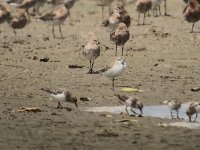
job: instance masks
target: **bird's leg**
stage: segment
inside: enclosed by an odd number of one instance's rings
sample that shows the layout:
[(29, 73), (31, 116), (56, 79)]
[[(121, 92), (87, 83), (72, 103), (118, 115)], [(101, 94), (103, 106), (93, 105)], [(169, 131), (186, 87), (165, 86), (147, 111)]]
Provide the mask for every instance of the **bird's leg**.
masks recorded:
[(157, 10), (158, 12), (158, 6), (156, 6), (155, 9), (156, 14), (155, 17), (158, 17)]
[(55, 38), (54, 27), (53, 25), (52, 27), (52, 31), (54, 39)]
[(125, 109), (127, 113), (129, 116), (129, 113), (127, 109), (127, 105)]
[(61, 104), (59, 100), (58, 105), (56, 109), (63, 109), (62, 105)]
[(15, 33), (15, 38), (17, 35), (16, 30), (14, 28), (13, 31), (14, 35)]
[(144, 25), (145, 25), (144, 21), (145, 22), (146, 13), (144, 13), (143, 24)]
[(140, 25), (139, 20), (140, 22), (140, 13), (138, 13), (138, 25)]
[(161, 15), (161, 9), (159, 5), (158, 8), (160, 17)]
[(150, 11), (148, 11), (148, 17), (150, 17)]
[(102, 6), (102, 20), (104, 17), (104, 6)]
[(141, 117), (143, 114), (143, 112), (141, 108), (140, 107)]
[(177, 109), (177, 119), (179, 119), (179, 114), (178, 116), (179, 112)]
[(167, 16), (167, 12), (166, 7), (167, 7), (166, 0), (165, 0), (164, 4), (164, 8), (165, 12), (164, 15)]
[(193, 23), (191, 33), (193, 33), (194, 24), (196, 23)]
[(124, 44), (122, 47), (122, 56), (123, 56)]
[(116, 45), (116, 49), (115, 56), (117, 56), (117, 43)]
[(116, 79), (112, 78), (112, 86), (113, 92), (115, 90), (114, 87), (114, 80)]
[(93, 69), (94, 63), (94, 61), (92, 61), (91, 72), (94, 73), (95, 73)]
[(131, 110), (134, 114), (135, 115), (139, 114), (137, 113), (133, 110), (133, 109), (132, 107)]
[(61, 29), (61, 25), (59, 25), (59, 30), (61, 37), (62, 39), (63, 37), (62, 30)]
[(195, 122), (198, 116), (198, 113), (196, 111), (196, 116), (194, 120), (194, 122)]
[(189, 116), (189, 122), (191, 122), (191, 116)]
[(86, 74), (91, 74), (92, 72), (92, 61), (89, 61), (90, 65), (90, 69), (88, 73)]
[(171, 117), (173, 120), (172, 110), (171, 108), (170, 111)]

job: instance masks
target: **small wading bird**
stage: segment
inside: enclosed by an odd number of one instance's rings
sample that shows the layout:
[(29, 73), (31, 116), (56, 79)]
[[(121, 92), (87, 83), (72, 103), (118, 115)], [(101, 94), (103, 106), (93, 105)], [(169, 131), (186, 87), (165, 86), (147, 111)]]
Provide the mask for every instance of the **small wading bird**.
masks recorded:
[(143, 104), (139, 99), (138, 97), (134, 96), (135, 97), (129, 96), (118, 94), (114, 94), (118, 99), (125, 103), (126, 109), (127, 114), (129, 115), (129, 113), (127, 108), (130, 107), (131, 109), (130, 109), (134, 114), (135, 115), (139, 113), (136, 113), (133, 109), (134, 108), (139, 109), (140, 113), (142, 114), (140, 114), (142, 117), (143, 113)]
[(189, 118), (189, 122), (193, 121), (191, 119), (191, 118), (195, 113), (196, 115), (194, 121), (195, 122), (198, 116), (198, 113), (196, 108), (199, 104), (200, 106), (200, 102), (191, 102), (189, 105), (188, 110), (187, 108), (186, 113)]
[(0, 3), (0, 24), (5, 22), (9, 19), (10, 15), (10, 12), (9, 7), (6, 3), (2, 3), (1, 5)]
[(61, 28), (61, 24), (63, 24), (66, 19), (68, 15), (68, 12), (65, 6), (63, 5), (59, 5), (55, 10), (40, 17), (38, 19), (50, 25), (52, 25), (52, 33), (54, 38), (56, 37), (54, 31), (54, 26), (58, 25), (59, 26), (59, 30), (61, 38), (63, 38), (63, 36)]
[(138, 26), (140, 23), (140, 15), (141, 13), (144, 14), (143, 21), (143, 26), (145, 24), (145, 20), (146, 14), (151, 8), (152, 4), (152, 1), (150, 0), (138, 0), (136, 4), (136, 10), (138, 13)]
[(161, 104), (168, 105), (170, 109), (171, 118), (174, 119), (172, 112), (174, 109), (177, 113), (177, 119), (179, 119), (179, 110), (182, 104), (183, 103), (176, 101), (178, 100), (166, 100), (163, 102), (161, 102)]
[(92, 74), (96, 72), (93, 71), (94, 61), (95, 60), (100, 56), (100, 48), (99, 44), (100, 44), (97, 38), (96, 37), (92, 37), (89, 41), (85, 46), (83, 52), (84, 53), (82, 53), (85, 58), (85, 59), (89, 60), (90, 64), (90, 69), (88, 73), (88, 74)]
[(115, 78), (119, 76), (123, 73), (124, 73), (127, 67), (127, 65), (124, 59), (125, 58), (117, 58), (112, 65), (107, 66), (103, 69), (102, 69), (99, 71), (97, 71), (106, 77), (109, 78), (113, 79), (112, 80), (112, 88), (114, 92), (115, 89), (115, 84), (114, 82)]
[(116, 47), (115, 57), (116, 55), (117, 57), (117, 48), (118, 46), (122, 46), (122, 55), (123, 57), (123, 52), (125, 43), (128, 41), (130, 36), (129, 31), (126, 25), (127, 24), (121, 23), (120, 23), (116, 29), (115, 31), (111, 31), (110, 36), (111, 41), (113, 41), (115, 43)]
[(116, 6), (113, 10), (112, 14), (108, 17), (103, 20), (102, 25), (105, 27), (110, 27), (112, 29), (116, 28), (116, 26), (120, 23), (121, 19), (121, 17), (120, 13), (121, 13), (119, 8), (117, 7)]
[(186, 21), (193, 24), (192, 25), (191, 34), (193, 31), (193, 29), (196, 22), (200, 20), (200, 5), (198, 1), (196, 0), (189, 0), (187, 5), (184, 9), (183, 11), (183, 15)]
[(13, 28), (13, 31), (16, 37), (16, 34), (17, 36), (16, 29), (21, 29), (25, 27), (28, 21), (25, 14), (25, 10), (23, 9), (17, 9), (17, 10), (16, 14), (11, 16), (8, 20), (9, 21), (7, 21), (11, 28)]
[(33, 14), (35, 15), (37, 15), (35, 14), (40, 15), (40, 7), (43, 7), (46, 2), (46, 0), (37, 0), (36, 4), (33, 6)]
[(153, 14), (156, 18), (158, 15), (157, 11), (159, 11), (159, 15), (161, 15), (161, 11), (160, 6), (163, 0), (151, 0), (152, 2), (152, 8)]
[(77, 97), (72, 97), (72, 94), (68, 91), (64, 89), (52, 89), (46, 88), (42, 88), (40, 89), (48, 93), (49, 95), (50, 93), (50, 98), (56, 101), (58, 101), (58, 105), (57, 107), (58, 109), (62, 109), (63, 108), (61, 104), (61, 102), (67, 102), (74, 103), (76, 107), (78, 107), (77, 104)]

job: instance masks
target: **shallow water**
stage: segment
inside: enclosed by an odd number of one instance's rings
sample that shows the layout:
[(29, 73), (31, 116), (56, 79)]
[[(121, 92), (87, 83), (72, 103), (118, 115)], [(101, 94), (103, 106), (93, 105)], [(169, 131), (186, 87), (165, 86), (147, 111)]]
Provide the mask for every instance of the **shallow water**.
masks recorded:
[[(175, 121), (179, 121), (179, 122), (175, 122), (168, 124), (171, 126), (178, 126), (190, 128), (199, 128), (200, 130), (200, 114), (199, 116), (200, 110), (200, 106), (197, 107), (198, 115), (196, 122), (197, 123), (189, 123), (188, 121), (188, 117), (185, 112), (189, 105), (189, 103), (184, 103), (179, 110), (179, 117), (181, 118), (180, 121), (178, 120)], [(169, 107), (165, 105), (148, 105), (150, 106), (145, 106), (143, 109), (143, 116), (157, 117), (162, 118), (171, 118), (170, 111)], [(88, 108), (84, 111), (97, 112), (108, 112), (118, 114), (122, 112), (126, 112), (125, 107), (125, 105), (121, 106), (108, 106), (98, 107)], [(176, 117), (176, 113), (177, 112), (173, 111), (173, 116)], [(129, 109), (128, 107), (129, 114), (133, 114)], [(193, 120), (195, 116), (194, 114), (192, 120)], [(140, 112), (136, 110), (138, 113)]]

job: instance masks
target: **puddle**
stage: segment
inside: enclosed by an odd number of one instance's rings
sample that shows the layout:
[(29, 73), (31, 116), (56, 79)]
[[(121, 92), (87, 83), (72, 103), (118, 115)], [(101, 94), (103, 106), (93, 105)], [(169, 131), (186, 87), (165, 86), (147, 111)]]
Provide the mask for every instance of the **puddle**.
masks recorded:
[[(155, 106), (150, 105), (148, 106), (144, 106), (143, 111), (143, 116), (157, 117), (162, 118), (171, 118), (170, 114), (170, 110), (168, 106), (164, 105), (153, 105)], [(196, 121), (196, 123), (189, 123), (188, 121), (188, 117), (185, 112), (189, 105), (189, 103), (184, 103), (179, 110), (179, 117), (184, 120), (180, 120), (180, 122), (174, 122), (168, 125), (171, 126), (177, 126), (191, 128), (200, 129), (200, 115), (198, 115), (198, 117)], [(126, 112), (125, 107), (125, 105), (121, 106), (111, 106), (97, 107), (89, 108), (85, 109), (85, 111), (94, 112), (108, 112), (112, 113), (119, 114), (122, 112)], [(200, 106), (198, 106), (197, 109), (198, 113), (200, 113)], [(173, 110), (173, 115), (176, 116), (176, 112), (174, 111)], [(130, 110), (129, 113), (132, 114), (132, 113)], [(195, 114), (192, 119), (193, 120), (195, 116)], [(139, 113), (138, 110), (137, 112)], [(129, 110), (129, 108), (127, 109)]]

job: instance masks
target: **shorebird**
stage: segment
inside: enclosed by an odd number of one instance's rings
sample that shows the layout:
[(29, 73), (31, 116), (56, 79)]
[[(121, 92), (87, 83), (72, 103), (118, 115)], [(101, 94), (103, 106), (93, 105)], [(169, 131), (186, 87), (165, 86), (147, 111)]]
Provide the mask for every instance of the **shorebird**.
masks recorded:
[(82, 54), (83, 54), (84, 57), (88, 60), (89, 60), (90, 64), (90, 69), (88, 73), (88, 74), (92, 74), (96, 72), (93, 71), (94, 61), (95, 60), (100, 56), (100, 48), (99, 44), (100, 44), (97, 38), (96, 37), (92, 37), (89, 41), (85, 46)]
[[(182, 0), (186, 3), (188, 3), (189, 0)], [(196, 0), (199, 2), (200, 4), (200, 0)]]
[(16, 29), (21, 29), (25, 27), (28, 21), (25, 14), (25, 10), (23, 9), (17, 9), (17, 10), (16, 14), (11, 16), (8, 20), (9, 21), (7, 21), (9, 25), (13, 28), (13, 31), (16, 37), (17, 32), (16, 34)]
[(42, 88), (40, 89), (48, 93), (49, 95), (50, 93), (50, 98), (56, 101), (58, 101), (58, 106), (56, 107), (61, 109), (63, 108), (61, 104), (61, 102), (67, 102), (74, 103), (76, 107), (78, 107), (77, 104), (77, 97), (72, 97), (72, 94), (68, 91), (64, 89), (52, 89), (46, 88)]
[(120, 23), (121, 19), (120, 10), (118, 7), (116, 7), (113, 9), (113, 13), (108, 17), (103, 20), (102, 25), (105, 27), (110, 27), (112, 29), (116, 28), (116, 26)]
[(10, 12), (9, 7), (6, 3), (2, 3), (1, 5), (0, 3), (0, 24), (3, 23), (8, 20), (10, 16)]
[(116, 29), (115, 31), (111, 31), (110, 36), (111, 41), (113, 41), (115, 43), (116, 47), (115, 57), (116, 55), (117, 57), (117, 48), (118, 46), (122, 46), (122, 55), (123, 57), (123, 52), (125, 43), (128, 41), (130, 36), (129, 31), (126, 25), (127, 24), (121, 23), (120, 23)]
[(74, 5), (76, 1), (77, 0), (48, 0), (46, 1), (50, 4), (57, 5), (62, 5), (60, 4), (66, 5), (64, 6), (68, 9), (69, 17), (70, 15), (70, 10)]
[(189, 122), (191, 122), (191, 119), (192, 115), (196, 114), (196, 116), (194, 120), (194, 122), (195, 122), (198, 116), (198, 114), (196, 108), (199, 104), (200, 106), (200, 102), (191, 102), (187, 110), (186, 109), (186, 113), (189, 118)]
[(63, 24), (66, 19), (68, 15), (68, 12), (65, 6), (63, 5), (59, 5), (59, 6), (55, 8), (55, 10), (40, 17), (37, 19), (41, 20), (46, 23), (50, 25), (52, 25), (52, 30), (53, 36), (55, 39), (54, 26), (58, 25), (59, 27), (59, 31), (62, 39), (63, 37), (63, 36), (61, 28), (61, 24)]
[(145, 22), (144, 24), (145, 21), (146, 13), (150, 10), (152, 5), (152, 1), (150, 0), (138, 0), (136, 4), (136, 10), (138, 13), (138, 26), (140, 23), (139, 24), (140, 18), (140, 14), (143, 13), (144, 14), (143, 23), (144, 26)]
[(107, 66), (99, 71), (99, 73), (100, 73), (106, 77), (109, 78), (113, 79), (112, 80), (112, 89), (115, 90), (114, 88), (115, 86), (114, 82), (115, 78), (119, 76), (123, 73), (124, 73), (127, 67), (127, 63), (125, 62), (124, 58), (117, 58), (113, 64), (108, 66)]
[(143, 108), (143, 104), (139, 99), (138, 97), (134, 96), (135, 97), (129, 96), (118, 94), (114, 94), (118, 99), (125, 103), (126, 109), (125, 107), (127, 114), (129, 115), (128, 109), (127, 108), (130, 107), (131, 108), (130, 110), (135, 114), (139, 114), (137, 113), (132, 109), (134, 108), (139, 109), (139, 110), (141, 114), (142, 117), (143, 113), (143, 110), (142, 112)]
[(179, 119), (179, 115), (178, 115), (180, 107), (181, 107), (182, 103), (177, 101), (178, 100), (164, 100), (166, 101), (160, 103), (163, 103), (161, 104), (168, 105), (170, 109), (170, 113), (173, 120), (174, 118), (172, 112), (174, 109), (177, 113), (177, 119)]
[(184, 15), (183, 15), (186, 21), (190, 23), (193, 23), (192, 26), (191, 34), (193, 31), (193, 29), (196, 22), (200, 20), (200, 5), (197, 0), (189, 0), (187, 5), (184, 9), (183, 11)]
[(10, 5), (17, 7), (19, 9), (25, 9), (26, 12), (28, 17), (28, 21), (32, 20), (30, 18), (29, 9), (32, 7), (36, 4), (37, 0), (10, 0), (7, 2), (11, 4)]
[(105, 6), (109, 6), (109, 14), (111, 11), (111, 5), (114, 0), (97, 0), (98, 4), (97, 2), (97, 5), (102, 7), (102, 19), (104, 16), (104, 8)]

